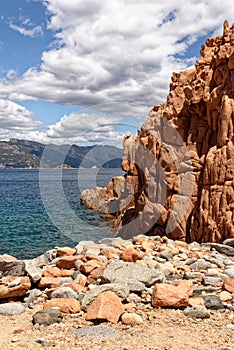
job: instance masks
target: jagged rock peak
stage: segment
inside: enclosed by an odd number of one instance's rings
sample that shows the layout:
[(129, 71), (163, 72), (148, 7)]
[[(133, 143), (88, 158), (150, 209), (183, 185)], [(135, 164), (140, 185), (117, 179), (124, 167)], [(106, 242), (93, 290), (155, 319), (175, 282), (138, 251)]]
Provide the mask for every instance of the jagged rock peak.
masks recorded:
[(165, 103), (155, 106), (150, 110), (149, 115), (139, 131), (136, 138), (125, 136), (122, 166), (126, 172), (118, 195), (114, 194), (114, 181), (108, 188), (110, 195), (105, 201), (107, 209), (114, 208), (117, 215), (116, 231), (124, 237), (132, 237), (137, 234), (144, 233), (151, 235), (166, 235), (174, 239), (204, 242), (211, 241), (220, 242), (227, 238), (234, 237), (234, 182), (233, 178), (234, 170), (234, 135), (234, 25), (230, 26), (225, 20), (223, 35), (207, 39), (200, 51), (201, 57), (196, 61), (195, 68), (172, 74), (169, 93)]

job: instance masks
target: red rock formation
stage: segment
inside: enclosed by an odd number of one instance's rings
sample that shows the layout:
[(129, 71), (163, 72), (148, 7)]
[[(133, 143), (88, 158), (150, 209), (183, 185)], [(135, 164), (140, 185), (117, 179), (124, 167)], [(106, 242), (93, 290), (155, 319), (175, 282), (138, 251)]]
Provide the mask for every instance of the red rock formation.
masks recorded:
[[(147, 119), (141, 128), (136, 138), (126, 137), (124, 141), (124, 147), (122, 167), (126, 172), (125, 181), (122, 181), (120, 193), (104, 198), (108, 209), (111, 202), (114, 209), (111, 213), (118, 212), (116, 227), (118, 234), (126, 238), (131, 237), (137, 234), (164, 235), (180, 240), (205, 242), (210, 241), (220, 242), (229, 237), (234, 237), (234, 195), (233, 191), (234, 155), (234, 24), (231, 28), (225, 20), (223, 36), (207, 39), (205, 44), (201, 48), (201, 56), (197, 61), (193, 69), (177, 73), (173, 73), (170, 86), (170, 90), (166, 102), (152, 108)], [(104, 190), (106, 196), (108, 191)]]

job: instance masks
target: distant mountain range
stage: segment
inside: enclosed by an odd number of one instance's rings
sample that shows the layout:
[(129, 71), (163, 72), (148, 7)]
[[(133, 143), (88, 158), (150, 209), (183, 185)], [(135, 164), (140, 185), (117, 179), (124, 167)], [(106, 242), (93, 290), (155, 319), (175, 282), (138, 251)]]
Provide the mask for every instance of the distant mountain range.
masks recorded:
[(88, 168), (96, 167), (111, 168), (116, 168), (121, 167), (122, 149), (113, 146), (105, 145), (83, 146), (71, 145), (59, 145), (49, 144), (47, 145), (33, 141), (14, 139), (10, 139), (10, 141), (0, 141), (0, 168), (37, 168), (41, 167), (46, 168), (53, 168), (60, 167), (75, 168), (79, 167)]

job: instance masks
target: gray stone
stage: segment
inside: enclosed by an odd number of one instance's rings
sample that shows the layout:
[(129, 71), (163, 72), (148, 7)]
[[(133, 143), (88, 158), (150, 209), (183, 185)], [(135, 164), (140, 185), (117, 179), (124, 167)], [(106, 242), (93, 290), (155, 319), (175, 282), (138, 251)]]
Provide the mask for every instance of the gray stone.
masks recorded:
[(82, 301), (82, 308), (86, 311), (88, 307), (94, 300), (98, 295), (105, 291), (111, 291), (115, 293), (121, 300), (125, 300), (128, 296), (130, 291), (129, 288), (128, 284), (124, 283), (110, 283), (98, 286), (94, 286), (92, 289), (85, 293), (85, 295)]
[(229, 277), (230, 278), (234, 278), (234, 268), (229, 268), (224, 270), (223, 269), (223, 273)]
[(71, 277), (61, 277), (61, 280), (62, 286), (65, 286), (72, 283), (73, 282), (73, 278)]
[(62, 315), (59, 309), (57, 308), (46, 308), (48, 309), (44, 309), (37, 312), (33, 315), (33, 321), (32, 319), (33, 324), (35, 324), (37, 323), (41, 325), (49, 325), (54, 323), (58, 323), (62, 321)]
[(76, 269), (76, 270), (80, 270), (81, 265), (84, 263), (82, 260), (78, 259), (76, 261), (75, 259), (74, 265)]
[(201, 287), (194, 287), (193, 291), (193, 295), (192, 296), (194, 297), (202, 295), (204, 292), (207, 293), (211, 293), (218, 292), (220, 288), (211, 286), (203, 286)]
[(228, 259), (229, 258), (225, 259), (224, 258), (223, 262), (225, 266), (234, 266), (234, 260)]
[(0, 258), (0, 271), (2, 272), (2, 276), (8, 276), (6, 275), (17, 276), (21, 276), (25, 275), (25, 265), (24, 261), (20, 260), (11, 260)]
[(120, 333), (114, 328), (110, 326), (103, 326), (97, 325), (99, 326), (86, 326), (76, 330), (72, 329), (72, 333), (76, 335), (78, 339), (86, 336), (92, 338), (100, 338), (117, 336), (118, 338), (120, 335)]
[(214, 258), (207, 256), (202, 257), (207, 261), (211, 263), (216, 265), (217, 267), (221, 268), (223, 264), (222, 260), (218, 259), (213, 257)]
[(210, 243), (210, 246), (214, 248), (219, 252), (228, 256), (234, 256), (234, 247), (223, 244), (214, 243)]
[(44, 345), (46, 341), (45, 342), (45, 338), (37, 338), (35, 341), (36, 343)]
[(192, 279), (190, 280), (195, 280), (199, 282), (201, 282), (203, 277), (203, 274), (201, 272), (197, 271), (187, 271), (189, 272), (185, 272), (184, 275), (184, 279), (188, 280)]
[(201, 318), (201, 319), (205, 318), (209, 318), (210, 316), (209, 310), (204, 306), (194, 306), (192, 307), (187, 307), (184, 312), (184, 313), (187, 317), (196, 318)]
[(10, 303), (0, 304), (0, 314), (3, 315), (15, 315), (20, 314), (24, 312), (25, 312), (25, 308), (22, 304), (14, 302)]
[(36, 289), (34, 289), (27, 291), (26, 296), (24, 299), (24, 302), (28, 304), (29, 305), (33, 304), (34, 303), (34, 299), (36, 296), (36, 298), (40, 296), (42, 294), (41, 290), (34, 288)]
[(164, 262), (166, 263), (158, 263), (155, 267), (155, 268), (163, 273), (163, 275), (167, 277), (167, 276), (172, 275), (175, 273), (175, 268), (173, 264), (168, 261)]
[(209, 268), (213, 267), (213, 266), (210, 262), (206, 261), (203, 259), (198, 259), (197, 261), (191, 264), (190, 265), (190, 269), (193, 270), (198, 271), (203, 270), (207, 270)]
[(111, 244), (112, 247), (117, 248), (126, 249), (133, 246), (132, 241), (133, 240), (125, 240), (119, 237), (115, 238), (113, 238)]
[(112, 282), (115, 278), (126, 279), (134, 279), (145, 284), (146, 286), (150, 286), (158, 282), (163, 282), (164, 278), (162, 272), (150, 267), (143, 265), (132, 263), (126, 263), (121, 261), (111, 260), (105, 269), (101, 277), (101, 278), (104, 283), (108, 283)]
[(42, 270), (43, 269), (39, 268), (39, 264), (40, 264), (42, 259), (41, 256), (39, 257), (34, 259), (28, 260), (24, 260), (25, 265), (25, 269), (28, 275), (31, 279), (33, 283), (35, 283), (39, 281), (41, 279), (42, 275)]
[(196, 258), (190, 258), (185, 261), (185, 265), (189, 265), (189, 266), (194, 263), (199, 259)]
[(140, 292), (146, 289), (144, 283), (138, 281), (134, 279), (125, 279), (115, 278), (113, 281), (113, 283), (122, 283), (120, 284), (126, 283), (128, 285), (130, 292)]
[(224, 309), (224, 306), (221, 300), (218, 296), (214, 295), (207, 295), (203, 296), (203, 297), (205, 304), (205, 305), (207, 309), (217, 310)]
[(47, 264), (48, 264), (52, 262), (57, 256), (57, 249), (52, 249), (47, 251), (43, 254), (43, 255), (38, 258), (42, 260)]
[(164, 252), (160, 253), (160, 258), (162, 258), (168, 261), (170, 261), (172, 258), (172, 254), (171, 254), (168, 252)]
[(100, 245), (92, 241), (80, 241), (76, 247), (75, 247), (77, 254), (92, 255), (99, 255), (100, 251)]
[(171, 239), (168, 238), (166, 242), (167, 245), (172, 247), (176, 247), (175, 241)]
[(224, 245), (228, 245), (229, 246), (234, 247), (234, 238), (229, 238), (224, 241), (223, 242)]
[(73, 298), (77, 299), (78, 297), (78, 295), (72, 288), (68, 287), (62, 287), (58, 289), (56, 289), (56, 290), (52, 292), (51, 297), (52, 298)]
[(221, 278), (217, 277), (208, 276), (204, 276), (202, 280), (202, 282), (205, 286), (210, 285), (215, 287), (222, 286), (223, 282), (223, 280)]

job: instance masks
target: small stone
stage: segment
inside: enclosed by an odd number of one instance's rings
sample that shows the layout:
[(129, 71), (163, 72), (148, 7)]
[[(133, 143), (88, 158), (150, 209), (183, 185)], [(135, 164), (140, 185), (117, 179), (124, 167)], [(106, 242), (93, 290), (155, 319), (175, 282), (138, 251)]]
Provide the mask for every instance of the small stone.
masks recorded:
[(3, 278), (5, 279), (3, 280), (6, 285), (0, 285), (0, 299), (7, 298), (22, 296), (24, 296), (29, 289), (30, 289), (31, 285), (29, 277), (25, 276), (21, 277), (21, 283), (16, 285), (12, 287), (8, 287), (7, 284), (14, 282), (17, 278), (16, 276), (8, 276)]
[(145, 288), (145, 287), (144, 283), (138, 281), (133, 279), (125, 279), (115, 278), (113, 281), (113, 283), (122, 283), (120, 284), (126, 283), (128, 285), (130, 292), (140, 292), (144, 290)]
[(104, 256), (109, 260), (109, 259), (118, 258), (118, 254), (115, 248), (102, 248), (101, 251)]
[(126, 262), (136, 262), (137, 260), (141, 260), (142, 258), (142, 254), (138, 251), (135, 249), (130, 247), (130, 248), (125, 249), (120, 255), (120, 259)]
[(224, 245), (228, 245), (229, 246), (234, 247), (234, 238), (230, 238), (228, 239), (227, 239), (224, 241), (223, 242)]
[(79, 301), (74, 298), (69, 299), (63, 298), (56, 298), (54, 299), (49, 300), (43, 305), (44, 309), (51, 308), (59, 308), (61, 312), (66, 313), (77, 313), (81, 311), (81, 306)]
[(70, 269), (75, 268), (75, 261), (79, 258), (76, 256), (64, 256), (60, 258), (56, 261), (56, 266), (61, 269)]
[(22, 304), (14, 302), (9, 303), (1, 304), (0, 305), (0, 315), (9, 315), (7, 316), (20, 314), (24, 312), (25, 312), (25, 308)]
[(96, 260), (91, 260), (89, 261), (88, 261), (80, 265), (80, 271), (86, 274), (90, 274), (93, 270), (97, 268), (102, 268), (103, 270), (105, 266), (104, 263)]
[(121, 319), (123, 324), (127, 325), (131, 325), (131, 324), (135, 325), (139, 325), (143, 323), (143, 320), (140, 315), (139, 315), (135, 313), (124, 313), (123, 315), (122, 313)]
[(1, 271), (3, 276), (9, 276), (7, 275), (16, 276), (23, 276), (25, 273), (25, 265), (24, 261), (19, 260), (7, 259), (1, 257), (0, 260), (0, 271)]
[(51, 297), (52, 298), (60, 298), (69, 299), (73, 298), (77, 299), (78, 298), (78, 294), (71, 288), (69, 287), (62, 287), (52, 292)]
[(131, 241), (129, 240), (123, 240), (122, 238), (118, 237), (117, 238), (113, 238), (111, 243), (111, 247), (112, 246), (121, 250), (124, 250), (128, 248), (133, 248), (133, 245)]
[(203, 298), (205, 303), (205, 307), (208, 309), (217, 310), (224, 309), (224, 306), (221, 300), (218, 296), (214, 295), (204, 295)]
[(87, 277), (84, 275), (80, 273), (78, 273), (75, 279), (75, 281), (81, 285), (85, 286), (87, 281)]
[(86, 315), (86, 320), (91, 320), (104, 319), (109, 321), (113, 323), (117, 323), (119, 319), (119, 318), (124, 312), (124, 308), (122, 304), (120, 299), (118, 298), (116, 294), (110, 291), (106, 291), (106, 292), (101, 293), (93, 302), (88, 308)]
[(206, 261), (203, 259), (198, 259), (197, 261), (191, 264), (190, 265), (190, 269), (195, 271), (206, 270), (212, 267), (212, 264), (210, 262)]
[(204, 318), (208, 318), (210, 317), (210, 313), (209, 312), (205, 306), (195, 306), (191, 307), (187, 307), (184, 312), (184, 314), (188, 317), (195, 318), (199, 318), (203, 319)]
[(152, 250), (156, 249), (155, 248), (155, 242), (151, 241), (143, 241), (141, 244), (143, 250), (147, 251)]
[[(28, 276), (29, 276), (33, 283), (35, 283), (39, 281), (42, 276), (42, 270), (39, 266), (40, 262), (42, 262), (40, 257), (37, 258), (28, 260), (24, 260), (25, 266), (25, 270)], [(42, 259), (45, 263), (45, 259), (42, 258)]]
[(93, 302), (98, 295), (106, 291), (111, 291), (115, 293), (121, 300), (125, 300), (128, 297), (129, 293), (129, 289), (128, 284), (124, 283), (108, 283), (98, 286), (92, 286), (94, 287), (87, 292), (86, 292), (84, 297), (82, 301), (82, 309), (87, 310), (88, 306)]
[(112, 341), (113, 339), (113, 337), (118, 337), (121, 335), (120, 334), (116, 329), (111, 326), (105, 326), (99, 325), (97, 326), (85, 326), (81, 328), (77, 329), (74, 329), (73, 332), (77, 337), (77, 338), (81, 338), (86, 336), (90, 338), (101, 339), (107, 337), (111, 337)]
[(59, 277), (42, 277), (40, 280), (39, 284), (38, 285), (39, 288), (47, 288), (45, 287), (55, 288), (61, 286), (61, 278)]
[(227, 291), (222, 291), (220, 294), (220, 300), (223, 302), (231, 301), (233, 299), (232, 294)]
[(158, 263), (157, 268), (159, 270), (163, 273), (164, 277), (165, 276), (173, 275), (174, 274), (176, 270), (172, 263), (171, 263), (168, 261), (164, 262), (166, 263)]
[(58, 246), (57, 251), (58, 256), (71, 256), (75, 254), (76, 254), (76, 249), (68, 247), (59, 247)]
[(192, 271), (194, 272), (187, 271), (189, 272), (185, 272), (184, 277), (184, 279), (189, 280), (195, 280), (199, 282), (203, 281), (202, 280), (202, 276), (203, 277), (202, 273), (198, 271)]
[(45, 342), (45, 338), (38, 338), (34, 341), (39, 344), (44, 344)]
[(44, 270), (43, 269), (42, 276), (45, 277), (61, 277), (62, 275), (62, 270), (57, 267), (52, 267), (48, 268)]
[(79, 284), (76, 282), (72, 282), (72, 283), (66, 286), (66, 287), (70, 287), (72, 289), (79, 295), (81, 293), (85, 293), (87, 289), (87, 287), (83, 287), (85, 286)]
[(18, 259), (13, 256), (8, 254), (2, 254), (4, 255), (0, 255), (0, 260), (11, 260), (14, 261), (12, 260), (16, 261)]
[(189, 301), (189, 306), (205, 306), (205, 303), (203, 298), (201, 297), (197, 297), (193, 298), (190, 298)]
[(165, 252), (160, 253), (159, 257), (160, 255), (160, 258), (166, 259), (164, 260), (170, 261), (172, 257), (172, 254), (168, 253), (170, 252), (163, 251)]
[(234, 279), (234, 268), (229, 268), (224, 270), (223, 269), (223, 273), (226, 275), (230, 278)]
[(188, 306), (189, 300), (189, 296), (191, 296), (193, 291), (193, 285), (192, 281), (181, 281), (177, 286), (170, 284), (160, 283), (162, 284), (155, 284), (152, 297), (152, 305), (155, 307), (184, 307)]
[(17, 277), (19, 278), (15, 278), (13, 281), (5, 283), (5, 286), (6, 284), (8, 288), (10, 288), (20, 285), (22, 281), (21, 277)]
[(210, 246), (214, 248), (219, 252), (222, 254), (224, 254), (228, 256), (234, 256), (234, 248), (233, 246), (229, 246), (224, 244), (212, 243), (210, 243)]
[(62, 321), (62, 315), (59, 309), (53, 308), (46, 308), (48, 309), (41, 310), (37, 312), (33, 315), (33, 324), (48, 325), (55, 323), (58, 323)]
[(223, 283), (223, 280), (222, 279), (218, 277), (204, 276), (202, 280), (202, 282), (205, 286), (210, 285), (216, 287), (222, 287)]
[(224, 282), (223, 288), (227, 291), (233, 294), (234, 294), (234, 278), (226, 278)]

